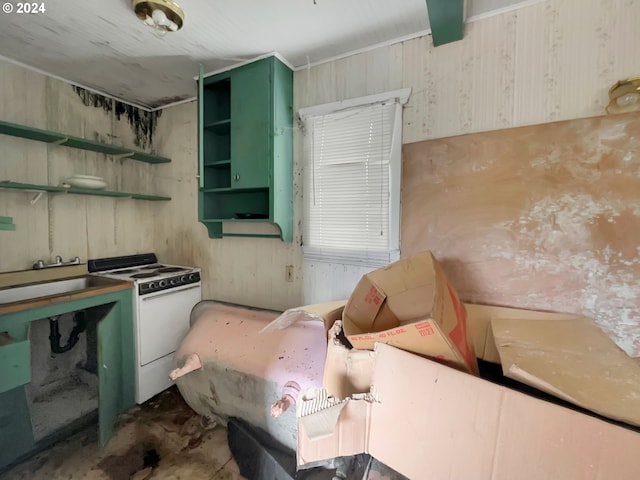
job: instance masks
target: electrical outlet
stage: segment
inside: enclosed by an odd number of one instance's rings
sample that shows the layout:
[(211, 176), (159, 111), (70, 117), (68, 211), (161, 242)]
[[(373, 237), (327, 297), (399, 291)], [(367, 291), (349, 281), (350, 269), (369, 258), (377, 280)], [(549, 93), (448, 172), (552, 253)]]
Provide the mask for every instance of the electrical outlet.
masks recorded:
[(285, 268), (285, 276), (286, 282), (293, 282), (293, 265), (287, 265)]

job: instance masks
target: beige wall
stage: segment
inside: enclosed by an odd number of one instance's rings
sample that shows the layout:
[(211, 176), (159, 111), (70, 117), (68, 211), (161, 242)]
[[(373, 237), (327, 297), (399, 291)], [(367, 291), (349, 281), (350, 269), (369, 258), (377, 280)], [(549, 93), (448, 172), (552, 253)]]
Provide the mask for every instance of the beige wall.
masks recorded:
[[(48, 260), (59, 254), (65, 261), (77, 255), (85, 262), (87, 258), (143, 252), (153, 249), (152, 238), (156, 206), (151, 202), (63, 194), (45, 195), (33, 205), (29, 202), (35, 194), (9, 190), (0, 190), (0, 215), (13, 217), (17, 230), (0, 232), (0, 271), (28, 270), (36, 259)], [(134, 131), (125, 119), (117, 120), (113, 114), (96, 107), (85, 105), (70, 85), (5, 62), (0, 62), (0, 119), (26, 125), (134, 147)], [(160, 194), (167, 193), (153, 185), (151, 173), (156, 167), (160, 173), (162, 168), (128, 160), (117, 160), (100, 154), (0, 135), (0, 179), (27, 183), (57, 185), (74, 173), (103, 176), (113, 190)]]

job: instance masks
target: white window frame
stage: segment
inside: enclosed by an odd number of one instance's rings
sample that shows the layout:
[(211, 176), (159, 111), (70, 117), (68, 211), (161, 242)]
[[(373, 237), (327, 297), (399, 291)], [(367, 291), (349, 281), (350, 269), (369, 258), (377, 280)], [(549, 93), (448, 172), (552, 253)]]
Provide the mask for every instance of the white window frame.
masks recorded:
[[(395, 110), (392, 138), (389, 177), (389, 250), (383, 253), (371, 255), (366, 252), (356, 252), (331, 248), (324, 248), (305, 246), (305, 240), (303, 235), (303, 252), (305, 259), (344, 264), (359, 265), (374, 267), (383, 266), (400, 258), (400, 198), (402, 154), (402, 111), (411, 93), (411, 87), (387, 92), (309, 107), (299, 109), (298, 114), (304, 126), (308, 125), (308, 120), (312, 117), (326, 115), (360, 107), (365, 107), (383, 103), (395, 102), (398, 106)], [(312, 148), (310, 135), (304, 134), (304, 154), (303, 165), (309, 164)], [(309, 193), (304, 191), (309, 186), (304, 183), (303, 194), (303, 211), (306, 211), (306, 203), (309, 199)]]

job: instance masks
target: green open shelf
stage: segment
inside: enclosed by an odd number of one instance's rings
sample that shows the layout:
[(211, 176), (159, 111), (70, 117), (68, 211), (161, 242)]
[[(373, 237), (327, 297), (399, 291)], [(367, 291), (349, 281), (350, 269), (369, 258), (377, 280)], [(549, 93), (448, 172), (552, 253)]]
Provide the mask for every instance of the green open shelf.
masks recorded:
[(201, 190), (205, 193), (221, 193), (226, 192), (230, 193), (235, 192), (256, 192), (267, 191), (268, 189), (264, 187), (246, 187), (242, 188), (236, 187), (219, 187), (217, 188), (205, 188)]
[[(251, 233), (228, 233), (223, 231), (223, 222), (233, 221), (248, 222), (257, 220), (231, 219), (206, 219), (201, 221), (207, 228), (211, 239), (212, 238), (235, 237), (254, 238), (264, 238), (281, 239), (281, 234)], [(264, 222), (266, 220), (258, 220)]]
[(217, 168), (228, 166), (231, 164), (231, 160), (221, 160), (223, 161), (218, 161), (207, 163), (204, 164), (205, 167), (215, 167), (213, 168), (219, 167)]
[(0, 134), (8, 135), (16, 137), (48, 143), (52, 143), (83, 150), (112, 155), (122, 156), (134, 160), (153, 164), (160, 163), (170, 163), (171, 159), (128, 148), (87, 139), (22, 125), (16, 124), (10, 122), (0, 121)]
[(10, 189), (35, 192), (66, 193), (72, 194), (98, 196), (125, 198), (130, 198), (138, 200), (163, 201), (170, 201), (171, 197), (121, 192), (102, 190), (75, 188), (69, 188), (58, 186), (41, 185), (24, 183), (9, 181), (0, 181), (0, 188)]
[(130, 155), (132, 154), (131, 150), (115, 145), (106, 144), (91, 140), (85, 139), (78, 137), (69, 136), (65, 142), (61, 144), (68, 147), (101, 153), (108, 155)]
[(132, 199), (142, 200), (157, 201), (167, 201), (171, 200), (171, 197), (162, 196), (158, 196), (141, 194), (128, 194), (130, 195)]
[(229, 233), (223, 232), (222, 236), (227, 237), (235, 237), (258, 238), (271, 238), (280, 239), (282, 235), (276, 234), (265, 234), (243, 233)]
[(232, 119), (229, 118), (225, 119), (216, 121), (208, 122), (204, 124), (204, 128), (218, 130), (218, 129), (224, 131), (224, 130), (228, 130), (230, 127), (231, 120)]
[(74, 187), (66, 189), (66, 193), (73, 194), (86, 195), (99, 196), (114, 197), (118, 197), (122, 198), (131, 197), (131, 194), (123, 192), (118, 192), (105, 190), (87, 189), (77, 188)]
[(134, 151), (131, 156), (127, 157), (127, 158), (152, 164), (165, 163), (170, 163), (171, 159), (164, 157), (149, 154), (144, 152), (138, 151)]
[(15, 224), (13, 224), (13, 220), (12, 217), (0, 216), (0, 230), (13, 231), (16, 229)]
[(25, 138), (43, 142), (52, 143), (66, 141), (66, 136), (58, 133), (34, 128), (11, 123), (2, 121), (0, 121), (0, 133), (17, 137)]
[(27, 191), (38, 192), (64, 192), (69, 189), (61, 186), (38, 185), (38, 184), (23, 183), (10, 181), (0, 181), (0, 188), (14, 189)]
[(260, 223), (270, 222), (271, 220), (268, 218), (236, 218), (233, 217), (229, 218), (219, 218), (203, 219), (202, 222), (230, 222), (249, 223), (253, 222)]

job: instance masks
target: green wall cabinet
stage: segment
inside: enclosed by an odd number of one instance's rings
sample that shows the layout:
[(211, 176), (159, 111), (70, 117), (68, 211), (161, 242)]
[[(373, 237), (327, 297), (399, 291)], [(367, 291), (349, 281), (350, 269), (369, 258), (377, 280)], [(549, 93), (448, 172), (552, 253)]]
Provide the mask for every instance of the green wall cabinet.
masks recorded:
[[(276, 237), (291, 242), (293, 234), (293, 201), (292, 197), (293, 177), (292, 125), (293, 121), (293, 72), (274, 55), (210, 77), (203, 77), (201, 70), (198, 83), (199, 165), (199, 221), (206, 226), (211, 238), (221, 238), (226, 235), (243, 236), (242, 234), (225, 234), (222, 227), (224, 222), (269, 222), (277, 225), (281, 232)], [(246, 234), (246, 236), (263, 236), (259, 234)]]

